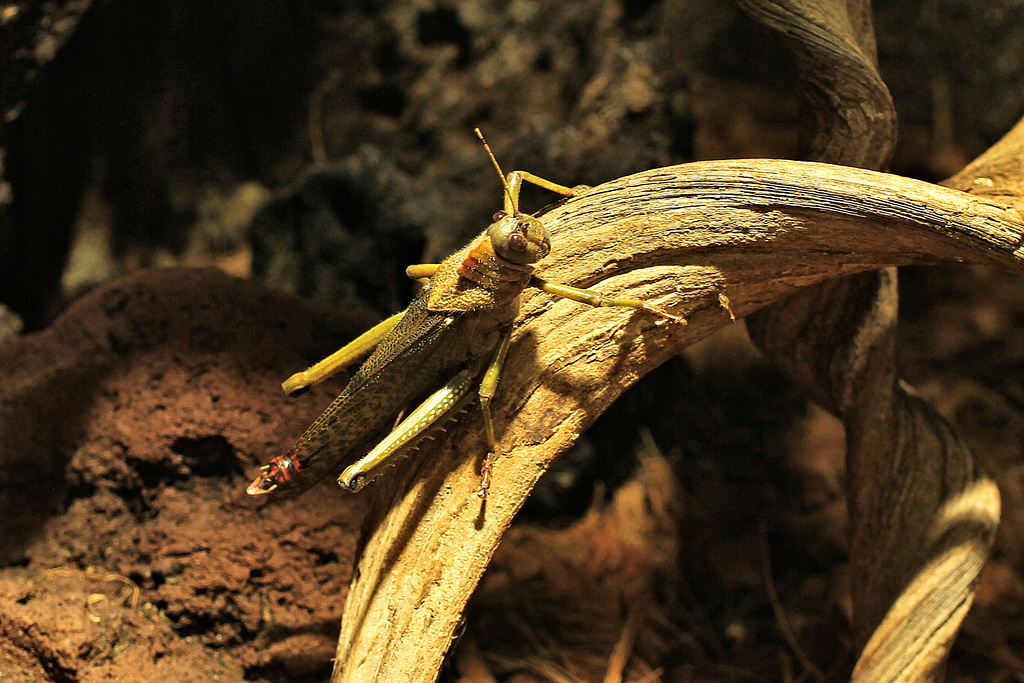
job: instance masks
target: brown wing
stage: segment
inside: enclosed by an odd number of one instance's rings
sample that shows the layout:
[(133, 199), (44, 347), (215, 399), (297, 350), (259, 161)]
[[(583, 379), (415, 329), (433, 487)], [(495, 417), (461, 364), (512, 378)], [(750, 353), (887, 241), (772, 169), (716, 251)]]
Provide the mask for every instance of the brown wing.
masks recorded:
[(391, 364), (398, 361), (409, 371), (415, 371), (445, 337), (447, 332), (459, 317), (460, 313), (445, 313), (426, 310), (425, 296), (419, 296), (410, 305), (397, 325), (381, 341), (375, 350), (354, 375), (345, 391), (354, 392)]
[(305, 432), (283, 458), (293, 466), (286, 477), (271, 477), (276, 497), (287, 497), (301, 492), (329, 474), (339, 474), (344, 465), (364, 455), (393, 424), (398, 414), (414, 401), (419, 400), (438, 388), (466, 362), (469, 354), (467, 342), (460, 333), (463, 313), (445, 313), (427, 310), (422, 297), (418, 297), (408, 309), (398, 324), (385, 337), (338, 397)]

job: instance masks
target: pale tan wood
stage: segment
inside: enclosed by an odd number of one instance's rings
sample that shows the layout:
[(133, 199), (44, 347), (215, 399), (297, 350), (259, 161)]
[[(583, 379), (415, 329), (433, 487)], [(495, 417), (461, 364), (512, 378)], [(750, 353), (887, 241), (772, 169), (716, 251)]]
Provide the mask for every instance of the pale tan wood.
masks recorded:
[(1019, 212), (1024, 213), (1024, 118), (1016, 126), (987, 151), (954, 176), (943, 183), (943, 185), (968, 192), (976, 196), (994, 200), (1011, 206)]
[(946, 188), (875, 172), (804, 162), (755, 160), (704, 162), (648, 171), (604, 184), (552, 210), (545, 218), (552, 230), (553, 251), (538, 273), (544, 278), (624, 296), (645, 298), (690, 318), (690, 325), (680, 328), (658, 323), (638, 312), (591, 308), (537, 293), (527, 294), (493, 409), (500, 444), (490, 495), (485, 507), (473, 494), (479, 482), (475, 469), (484, 450), (480, 417), (473, 409), (440, 448), (428, 447), (365, 492), (375, 497), (364, 550), (346, 607), (333, 681), (432, 681), (449, 646), (464, 606), (503, 533), (540, 475), (592, 420), (633, 381), (681, 349), (731, 321), (718, 304), (718, 293), (726, 292), (740, 317), (813, 283), (886, 265), (986, 260), (1021, 267), (1024, 220), (1014, 208)]

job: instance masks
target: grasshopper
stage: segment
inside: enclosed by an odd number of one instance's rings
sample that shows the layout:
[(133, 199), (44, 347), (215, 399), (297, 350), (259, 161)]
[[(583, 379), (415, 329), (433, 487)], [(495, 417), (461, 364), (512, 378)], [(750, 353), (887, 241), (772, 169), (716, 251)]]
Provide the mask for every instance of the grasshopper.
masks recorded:
[[(533, 274), (535, 264), (551, 251), (550, 236), (541, 219), (519, 211), (519, 191), (524, 181), (569, 197), (590, 189), (585, 186), (567, 187), (520, 170), (505, 175), (478, 128), (476, 131), (504, 187), (504, 209), (494, 214), (491, 225), (471, 243), (441, 263), (412, 265), (406, 270), (411, 279), (428, 280), (408, 309), (378, 324), (324, 360), (284, 381), (282, 387), (291, 396), (321, 381), (373, 350), (370, 356), (354, 375), (346, 388), (285, 454), (272, 458), (246, 490), (251, 495), (301, 493), (357, 454), (368, 453), (346, 467), (337, 480), (341, 487), (356, 493), (414, 446), (416, 442), (463, 410), (473, 398), (473, 380), (482, 376), (477, 389), (488, 449), (481, 466), (481, 483), (476, 495), (486, 497), (497, 444), (490, 407), (507, 351), (522, 292), (529, 287), (595, 307), (610, 306), (635, 308), (676, 324), (686, 324), (686, 319), (661, 310), (639, 299), (608, 298), (593, 291), (545, 281)], [(389, 432), (398, 415), (415, 405), (409, 414)]]

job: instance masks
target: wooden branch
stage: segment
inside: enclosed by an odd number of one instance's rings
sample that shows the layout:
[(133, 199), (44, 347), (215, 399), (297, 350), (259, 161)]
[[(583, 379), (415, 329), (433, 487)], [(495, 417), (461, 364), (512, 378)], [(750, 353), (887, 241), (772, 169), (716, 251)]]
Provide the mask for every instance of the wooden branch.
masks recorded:
[(367, 490), (376, 499), (369, 518), (364, 551), (348, 598), (332, 681), (434, 681), (463, 609), (506, 528), (541, 474), (628, 385), (681, 349), (731, 321), (717, 300), (720, 293), (727, 294), (738, 317), (745, 315), (813, 283), (886, 265), (989, 260), (1020, 267), (1024, 240), (1024, 220), (1013, 208), (943, 187), (869, 171), (804, 162), (757, 160), (705, 162), (652, 170), (604, 184), (555, 208), (543, 217), (553, 232), (553, 250), (539, 274), (546, 279), (647, 299), (691, 318), (686, 328), (657, 323), (642, 313), (588, 307), (536, 293), (527, 294), (494, 406), (500, 445), (490, 497), (484, 506), (473, 494), (483, 443), (478, 413), (472, 409), (440, 447), (429, 447)]
[(896, 113), (889, 91), (878, 73), (870, 2), (866, 0), (738, 0), (738, 5), (755, 19), (776, 33), (787, 48), (798, 75), (795, 86), (804, 103), (803, 114), (808, 121), (800, 130), (803, 149), (802, 158), (872, 169), (886, 169), (896, 142)]
[[(896, 334), (898, 299), (896, 270), (892, 268), (820, 283), (759, 311), (747, 321), (751, 337), (775, 365), (842, 420), (846, 434), (846, 459), (851, 538), (849, 571), (854, 644), (863, 648), (852, 681), (939, 680), (956, 631), (973, 599), (976, 582), (993, 542), (1000, 511), (998, 489), (977, 469), (973, 456), (949, 425), (898, 378)], [(799, 73), (796, 86), (806, 104), (803, 151), (806, 158), (877, 169), (885, 166), (895, 142), (895, 112), (887, 89), (877, 71), (870, 5), (866, 0), (740, 0), (742, 7), (782, 38)], [(987, 186), (1002, 201), (1019, 194), (1021, 146), (1010, 135), (954, 180), (954, 186), (981, 194)], [(970, 509), (971, 515), (950, 518), (950, 509)]]
[[(848, 478), (855, 493), (865, 501), (853, 506), (861, 531), (854, 534), (851, 554), (856, 567), (850, 575), (866, 577), (854, 586), (861, 604), (862, 620), (859, 636), (865, 644), (853, 675), (853, 681), (941, 681), (946, 656), (973, 598), (975, 587), (995, 536), (1001, 508), (997, 485), (979, 471), (970, 452), (947, 423), (901, 385), (884, 389), (896, 396), (889, 419), (893, 422), (894, 444), (874, 462), (862, 463)], [(992, 148), (944, 184), (999, 202), (1019, 216), (1024, 208), (1024, 121), (1020, 122)], [(875, 427), (882, 421), (875, 414), (870, 418)], [(870, 481), (869, 486), (856, 486), (860, 481)]]
[(1010, 206), (1024, 216), (1024, 118), (1016, 126), (987, 151), (954, 176), (943, 183), (943, 185), (968, 192), (975, 196), (987, 198)]

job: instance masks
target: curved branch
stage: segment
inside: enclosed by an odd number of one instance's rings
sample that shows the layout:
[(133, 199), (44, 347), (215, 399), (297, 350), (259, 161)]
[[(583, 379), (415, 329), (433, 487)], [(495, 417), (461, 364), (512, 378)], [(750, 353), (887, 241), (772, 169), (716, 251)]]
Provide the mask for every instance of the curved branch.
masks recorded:
[(718, 303), (718, 293), (727, 293), (738, 316), (746, 315), (803, 287), (837, 276), (897, 264), (992, 260), (1020, 266), (1024, 219), (1010, 207), (953, 190), (876, 172), (804, 162), (757, 160), (705, 162), (652, 170), (604, 184), (553, 209), (543, 217), (553, 232), (553, 251), (540, 274), (547, 279), (645, 298), (691, 319), (682, 329), (659, 324), (641, 314), (607, 309), (596, 310), (536, 293), (527, 295), (493, 408), (500, 441), (490, 497), (484, 506), (472, 495), (479, 482), (476, 468), (484, 449), (479, 417), (472, 409), (448, 440), (424, 449), (394, 475), (378, 482), (364, 550), (347, 603), (332, 681), (396, 680), (433, 682), (467, 601), (504, 532), (541, 474), (628, 385), (686, 346), (731, 322)]
[(999, 141), (957, 174), (943, 183), (944, 185), (1011, 206), (1019, 212), (1024, 212), (1024, 118)]
[(803, 114), (814, 119), (801, 126), (801, 134), (808, 137), (803, 142), (803, 158), (874, 169), (886, 168), (896, 141), (896, 111), (889, 92), (878, 72), (870, 3), (865, 0), (739, 0), (740, 7), (758, 21), (774, 31), (785, 44), (798, 73), (796, 85), (805, 103)]
[[(764, 309), (746, 321), (752, 338), (778, 367), (842, 420), (846, 433), (846, 459), (851, 538), (850, 550), (851, 624), (855, 645), (864, 647), (852, 680), (932, 680), (940, 678), (953, 638), (973, 598), (977, 578), (991, 547), (999, 517), (999, 499), (994, 484), (978, 471), (972, 454), (940, 416), (898, 379), (895, 329), (898, 298), (894, 268), (822, 283)], [(817, 160), (876, 168), (884, 168), (895, 141), (895, 112), (889, 94), (877, 71), (869, 3), (864, 0), (741, 0), (741, 6), (783, 38), (799, 70), (798, 86), (814, 119), (805, 155)], [(1014, 142), (996, 145), (1010, 154), (988, 152), (954, 181), (959, 188), (975, 191), (987, 185), (1007, 190), (1006, 172), (1020, 167), (1012, 162)], [(933, 530), (944, 523), (944, 508), (962, 504), (973, 499), (977, 518), (937, 537)], [(971, 175), (982, 170), (993, 170), (995, 178)]]

